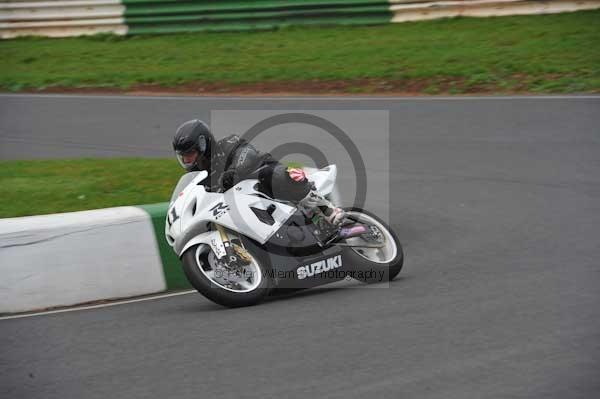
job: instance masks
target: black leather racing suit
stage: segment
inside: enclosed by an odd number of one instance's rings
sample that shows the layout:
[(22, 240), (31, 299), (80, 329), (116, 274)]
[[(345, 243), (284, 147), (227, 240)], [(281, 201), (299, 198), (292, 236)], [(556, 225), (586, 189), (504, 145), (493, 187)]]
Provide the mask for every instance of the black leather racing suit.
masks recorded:
[(260, 152), (253, 146), (236, 135), (231, 135), (215, 143), (211, 150), (211, 157), (209, 175), (206, 186), (213, 190), (220, 188), (227, 190), (240, 181), (246, 179), (258, 179), (260, 184), (259, 190), (274, 198), (291, 201), (300, 201), (311, 191), (311, 183), (306, 178), (302, 181), (294, 181), (287, 172), (287, 167), (274, 159), (270, 154)]

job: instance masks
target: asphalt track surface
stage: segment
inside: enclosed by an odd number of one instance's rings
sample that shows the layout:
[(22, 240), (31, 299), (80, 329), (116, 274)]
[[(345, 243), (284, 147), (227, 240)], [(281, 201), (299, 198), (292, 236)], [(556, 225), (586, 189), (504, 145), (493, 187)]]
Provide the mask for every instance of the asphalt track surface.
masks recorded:
[(389, 287), (360, 288), (354, 282), (308, 291), (250, 308), (226, 310), (194, 294), (104, 308), (0, 321), (0, 397), (5, 398), (255, 398), (278, 397), (303, 398), (594, 398), (600, 394), (600, 98), (390, 99), (265, 99), (258, 102), (240, 99), (149, 99), (5, 96), (0, 97), (0, 159), (76, 156), (169, 156), (164, 140), (177, 122), (221, 108), (322, 109), (389, 109), (391, 138), (388, 144), (374, 140), (370, 146), (390, 153), (390, 217), (407, 250), (405, 270)]

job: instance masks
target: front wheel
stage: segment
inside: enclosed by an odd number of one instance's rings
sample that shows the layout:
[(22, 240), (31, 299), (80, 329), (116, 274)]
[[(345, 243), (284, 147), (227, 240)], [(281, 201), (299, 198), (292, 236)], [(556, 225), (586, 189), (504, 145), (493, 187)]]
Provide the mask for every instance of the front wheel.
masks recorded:
[(375, 215), (369, 212), (359, 208), (345, 208), (346, 217), (355, 222), (374, 228), (373, 231), (379, 232), (380, 236), (378, 241), (368, 240), (360, 236), (347, 239), (346, 243), (353, 245), (348, 248), (346, 257), (353, 266), (353, 277), (358, 280), (368, 283), (384, 282), (393, 280), (400, 272), (403, 266), (404, 255), (402, 246), (395, 232), (383, 221)]
[(215, 303), (228, 307), (238, 307), (255, 305), (264, 300), (269, 293), (272, 286), (267, 264), (246, 247), (246, 253), (249, 262), (234, 273), (220, 265), (214, 253), (208, 245), (201, 244), (190, 248), (183, 254), (182, 259), (183, 270), (190, 283), (196, 290)]

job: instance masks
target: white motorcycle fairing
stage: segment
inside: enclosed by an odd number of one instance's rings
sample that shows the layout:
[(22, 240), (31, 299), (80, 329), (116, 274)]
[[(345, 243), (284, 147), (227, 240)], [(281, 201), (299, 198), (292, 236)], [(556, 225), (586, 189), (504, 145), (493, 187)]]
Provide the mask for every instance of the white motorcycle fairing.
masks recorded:
[[(242, 181), (224, 193), (207, 192), (201, 183), (209, 176), (205, 170), (184, 175), (177, 186), (169, 207), (165, 225), (165, 233), (167, 241), (174, 249), (179, 257), (189, 248), (198, 244), (209, 245), (218, 258), (225, 256), (225, 249), (218, 231), (210, 231), (211, 223), (215, 223), (235, 232), (248, 237), (262, 244), (267, 242), (297, 210), (295, 206), (271, 199), (255, 189), (259, 180), (251, 179)], [(337, 172), (335, 164), (322, 169), (306, 169), (309, 179), (314, 182), (317, 189), (327, 196), (335, 192), (335, 180)]]
[(336, 165), (330, 165), (321, 169), (313, 168), (303, 168), (309, 180), (313, 182), (315, 185), (316, 190), (324, 196), (328, 198), (336, 193), (336, 187), (337, 169)]

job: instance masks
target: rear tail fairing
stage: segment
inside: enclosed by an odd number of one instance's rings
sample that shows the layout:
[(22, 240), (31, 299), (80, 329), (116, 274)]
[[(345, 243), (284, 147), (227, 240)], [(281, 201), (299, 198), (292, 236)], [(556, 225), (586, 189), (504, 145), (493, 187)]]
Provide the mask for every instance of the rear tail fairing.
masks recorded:
[(320, 169), (305, 167), (303, 168), (309, 180), (313, 182), (317, 191), (321, 193), (324, 197), (329, 197), (336, 194), (336, 187), (337, 169), (336, 165), (330, 165)]

